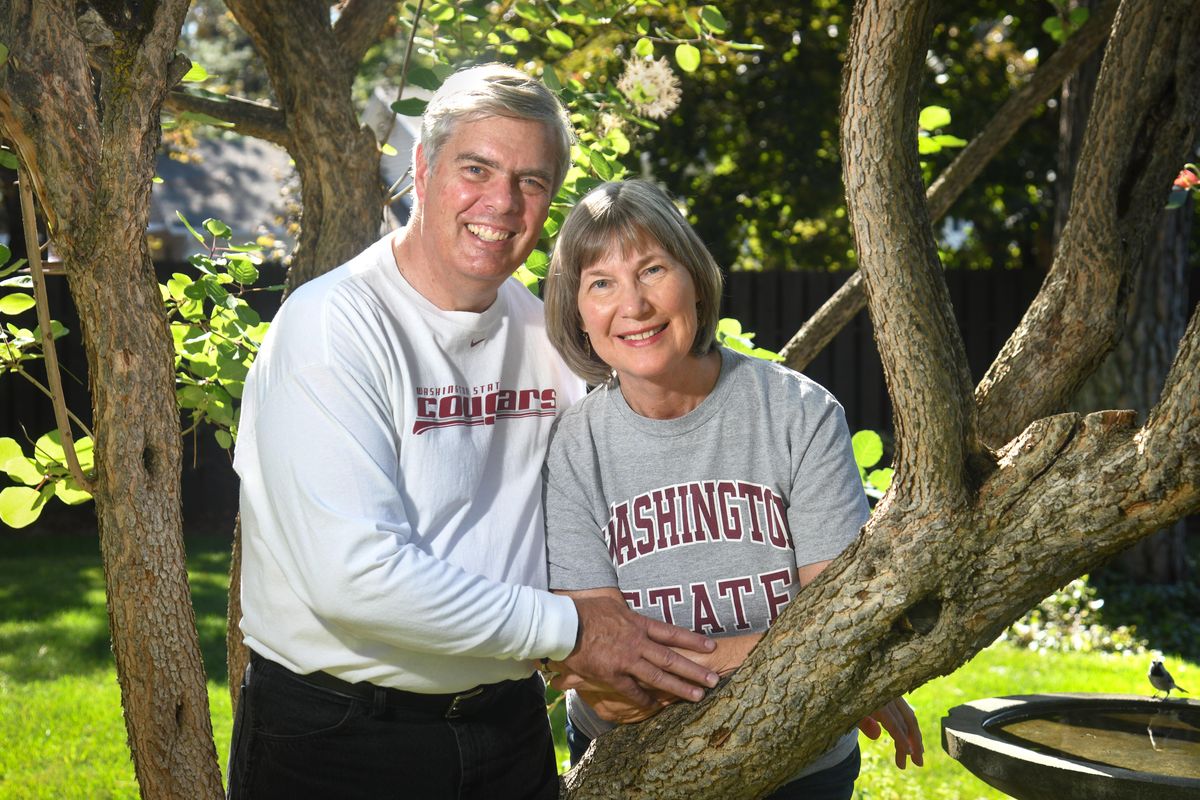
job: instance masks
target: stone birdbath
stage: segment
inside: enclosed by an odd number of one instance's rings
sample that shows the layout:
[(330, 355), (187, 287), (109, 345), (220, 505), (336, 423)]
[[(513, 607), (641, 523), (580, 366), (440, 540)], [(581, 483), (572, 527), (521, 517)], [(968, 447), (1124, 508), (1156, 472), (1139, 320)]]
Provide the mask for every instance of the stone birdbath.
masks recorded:
[(979, 700), (952, 708), (942, 720), (942, 744), (945, 751), (983, 781), (1018, 800), (1200, 800), (1200, 701), (1180, 699), (1158, 700), (1139, 695), (1065, 694), (1022, 695)]

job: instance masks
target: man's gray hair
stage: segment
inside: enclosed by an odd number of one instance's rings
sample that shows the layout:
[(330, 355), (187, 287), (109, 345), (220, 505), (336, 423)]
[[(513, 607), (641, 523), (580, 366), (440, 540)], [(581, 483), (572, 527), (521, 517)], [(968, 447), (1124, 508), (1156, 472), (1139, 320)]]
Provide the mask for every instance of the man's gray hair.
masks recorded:
[(489, 63), (464, 69), (454, 74), (445, 81), (428, 104), (422, 119), (421, 144), (427, 166), (432, 172), (441, 147), (450, 136), (459, 122), (497, 116), (539, 122), (545, 127), (548, 139), (554, 149), (554, 160), (557, 168), (551, 197), (558, 193), (570, 166), (570, 151), (575, 135), (565, 109), (554, 94), (539, 80), (515, 68), (499, 63)]

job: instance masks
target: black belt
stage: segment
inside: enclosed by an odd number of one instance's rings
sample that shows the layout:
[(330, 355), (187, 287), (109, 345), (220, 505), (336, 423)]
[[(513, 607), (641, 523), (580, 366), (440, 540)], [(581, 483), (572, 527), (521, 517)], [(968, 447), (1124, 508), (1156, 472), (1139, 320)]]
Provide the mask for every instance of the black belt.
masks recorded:
[(350, 683), (325, 672), (298, 674), (251, 651), (250, 656), (251, 671), (275, 670), (310, 686), (370, 705), (378, 704), (421, 712), (450, 719), (473, 716), (527, 682), (536, 681), (541, 685), (541, 678), (536, 673), (524, 680), (512, 680), (478, 686), (460, 693), (442, 694), (426, 694), (379, 686), (368, 682)]

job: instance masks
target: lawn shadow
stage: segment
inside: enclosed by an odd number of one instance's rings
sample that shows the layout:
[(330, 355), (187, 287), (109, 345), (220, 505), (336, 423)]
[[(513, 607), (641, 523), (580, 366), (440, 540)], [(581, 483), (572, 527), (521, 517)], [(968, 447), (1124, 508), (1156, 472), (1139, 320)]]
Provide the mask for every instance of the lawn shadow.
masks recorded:
[[(51, 681), (66, 675), (87, 674), (110, 668), (113, 663), (105, 598), (105, 586), (98, 543), (93, 536), (0, 536), (0, 674), (15, 682)], [(229, 540), (223, 537), (195, 537), (187, 541), (188, 565), (201, 651), (209, 680), (226, 681), (225, 636), (229, 549)]]

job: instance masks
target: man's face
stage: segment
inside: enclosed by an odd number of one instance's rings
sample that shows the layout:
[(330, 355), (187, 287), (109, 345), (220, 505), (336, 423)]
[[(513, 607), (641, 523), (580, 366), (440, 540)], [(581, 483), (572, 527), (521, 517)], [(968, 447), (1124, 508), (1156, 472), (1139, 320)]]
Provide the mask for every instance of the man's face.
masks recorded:
[[(556, 164), (545, 128), (541, 123), (502, 117), (490, 117), (457, 124), (438, 153), (436, 165), (431, 171), (422, 150), (416, 159), (415, 186), (421, 210), (419, 236), (430, 265), (429, 279), (435, 284), (436, 294), (456, 298), (491, 293), (524, 262), (539, 238), (548, 211)], [(429, 299), (447, 307), (436, 297)]]

